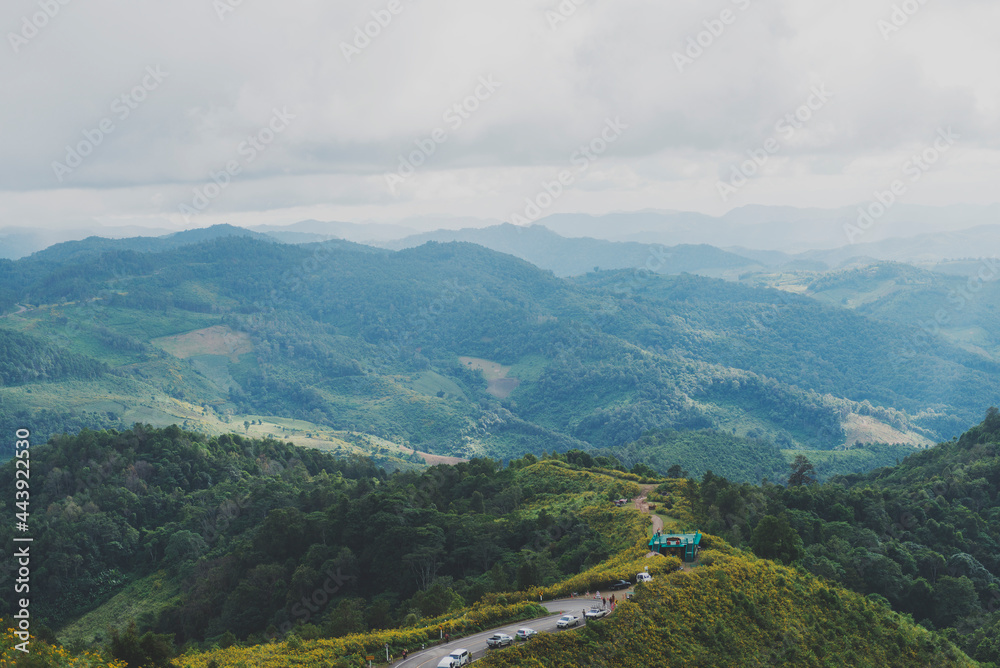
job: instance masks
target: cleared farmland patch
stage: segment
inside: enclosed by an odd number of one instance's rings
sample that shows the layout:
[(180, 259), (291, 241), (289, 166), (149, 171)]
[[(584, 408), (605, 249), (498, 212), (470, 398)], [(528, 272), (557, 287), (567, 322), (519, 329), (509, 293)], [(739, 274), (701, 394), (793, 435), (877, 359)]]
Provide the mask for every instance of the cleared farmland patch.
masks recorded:
[(510, 395), (520, 384), (520, 379), (507, 376), (511, 368), (485, 359), (462, 356), (458, 358), (462, 364), (468, 368), (481, 371), (487, 382), (487, 392), (496, 398), (503, 399)]
[(183, 359), (199, 355), (213, 355), (226, 356), (234, 363), (238, 362), (239, 355), (253, 351), (253, 346), (249, 336), (245, 333), (235, 331), (224, 325), (218, 325), (182, 334), (154, 339), (152, 343), (174, 356)]

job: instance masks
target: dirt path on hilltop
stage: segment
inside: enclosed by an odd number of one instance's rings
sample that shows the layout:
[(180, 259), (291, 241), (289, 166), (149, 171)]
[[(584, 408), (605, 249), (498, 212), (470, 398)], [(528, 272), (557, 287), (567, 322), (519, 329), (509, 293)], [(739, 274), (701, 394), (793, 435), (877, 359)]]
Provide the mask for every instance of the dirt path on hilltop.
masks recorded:
[[(636, 508), (641, 512), (650, 516), (652, 520), (653, 532), (664, 532), (663, 520), (657, 515), (651, 513), (647, 499), (647, 494), (658, 486), (649, 484), (647, 485), (640, 485), (641, 495), (634, 500)], [(680, 565), (680, 572), (690, 575), (693, 568), (700, 559), (698, 556), (694, 563), (690, 563), (682, 561)]]
[(643, 513), (651, 516), (654, 533), (658, 531), (663, 532), (663, 520), (658, 516), (650, 513), (649, 504), (647, 500), (648, 494), (658, 486), (654, 484), (648, 484), (646, 485), (640, 485), (640, 496), (634, 499), (636, 509)]

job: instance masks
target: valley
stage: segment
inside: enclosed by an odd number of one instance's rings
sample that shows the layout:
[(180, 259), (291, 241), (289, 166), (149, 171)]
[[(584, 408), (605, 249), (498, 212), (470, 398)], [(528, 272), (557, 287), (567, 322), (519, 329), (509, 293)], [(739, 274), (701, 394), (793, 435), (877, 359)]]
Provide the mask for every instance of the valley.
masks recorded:
[[(39, 533), (63, 604), (40, 609), (56, 640), (75, 651), (120, 642), (129, 634), (187, 646), (178, 668), (226, 668), (293, 655), (346, 665), (383, 645), (414, 650), (444, 624), (461, 634), (501, 628), (547, 613), (530, 602), (598, 588), (644, 569), (651, 516), (667, 531), (700, 527), (712, 544), (704, 559), (672, 576), (668, 560), (656, 562), (656, 581), (611, 619), (482, 658), (483, 665), (507, 665), (534, 655), (576, 656), (583, 643), (604, 642), (607, 666), (628, 660), (637, 630), (678, 661), (732, 651), (742, 663), (800, 655), (803, 641), (820, 653), (851, 654), (816, 626), (812, 606), (842, 606), (826, 620), (869, 649), (890, 641), (905, 649), (900, 655), (854, 654), (884, 665), (932, 657), (946, 665), (970, 665), (952, 642), (984, 661), (994, 651), (978, 639), (991, 622), (993, 492), (991, 449), (981, 465), (961, 459), (969, 441), (992, 443), (994, 412), (977, 428), (984, 406), (1000, 402), (1000, 373), (985, 342), (944, 327), (907, 358), (900, 343), (924, 335), (922, 290), (958, 289), (950, 277), (905, 267), (709, 276), (602, 269), (563, 279), (519, 259), (469, 243), (436, 243), (395, 251), (345, 243), (288, 245), (222, 228), (161, 249), (134, 251), (129, 242), (69, 244), (19, 261), (0, 328), (0, 421), (5, 429), (29, 423), (42, 446), (35, 465), (46, 472), (37, 503), (47, 508)], [(980, 516), (974, 521), (946, 510), (871, 509), (865, 489), (943, 455), (955, 460), (942, 493)], [(294, 602), (325, 572), (357, 577), (318, 618), (300, 616)], [(674, 619), (662, 610), (687, 577), (712, 594), (691, 604), (709, 612), (710, 635), (695, 616)], [(942, 546), (905, 518), (923, 513), (952, 526), (978, 526), (981, 549), (955, 534)], [(988, 331), (990, 295), (985, 284), (981, 303), (960, 310), (962, 331)], [(749, 590), (781, 598), (794, 581), (785, 615), (771, 619)], [(946, 586), (924, 570), (930, 548), (955, 565)], [(404, 537), (407, 549), (385, 553), (379, 548), (385, 535)], [(646, 503), (612, 509), (611, 499), (641, 497)], [(957, 600), (947, 616), (927, 606)], [(801, 470), (806, 486), (791, 485), (793, 470)]]
[[(226, 227), (151, 252), (130, 250), (131, 241), (71, 242), (20, 261), (11, 305), (1, 327), (28, 349), (45, 345), (90, 364), (87, 376), (22, 375), (1, 390), (5, 420), (46, 410), (52, 419), (95, 427), (177, 424), (212, 435), (231, 431), (282, 438), (339, 452), (366, 452), (393, 467), (428, 457), (514, 456), (587, 447), (619, 454), (650, 430), (702, 430), (757, 441), (779, 471), (783, 452), (840, 452), (824, 476), (895, 461), (899, 446), (922, 447), (957, 434), (1000, 392), (1000, 379), (987, 356), (935, 338), (904, 364), (902, 343), (921, 334), (920, 325), (861, 314), (858, 308), (822, 303), (820, 287), (837, 278), (812, 279), (814, 297), (696, 276), (660, 276), (616, 270), (560, 280), (519, 260), (469, 244), (437, 244), (393, 252), (343, 243), (296, 246), (269, 242)], [(856, 444), (889, 444), (894, 454), (862, 455)], [(673, 463), (631, 447), (635, 461)], [(911, 382), (915, 363), (926, 368), (922, 382)], [(292, 281), (287, 266), (312, 268)], [(732, 453), (719, 446), (720, 467)], [(28, 355), (22, 368), (40, 368)]]

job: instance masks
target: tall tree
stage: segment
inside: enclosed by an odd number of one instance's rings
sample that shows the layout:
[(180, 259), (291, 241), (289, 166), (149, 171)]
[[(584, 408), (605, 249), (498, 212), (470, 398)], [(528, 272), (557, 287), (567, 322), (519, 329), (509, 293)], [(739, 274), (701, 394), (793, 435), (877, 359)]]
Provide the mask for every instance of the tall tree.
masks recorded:
[(817, 482), (817, 477), (815, 469), (813, 465), (805, 455), (799, 454), (790, 466), (791, 473), (788, 479), (788, 485), (791, 487), (813, 484)]
[(802, 540), (792, 527), (784, 515), (780, 516), (765, 515), (753, 532), (751, 544), (754, 553), (763, 558), (776, 560), (789, 564), (801, 558), (804, 554)]

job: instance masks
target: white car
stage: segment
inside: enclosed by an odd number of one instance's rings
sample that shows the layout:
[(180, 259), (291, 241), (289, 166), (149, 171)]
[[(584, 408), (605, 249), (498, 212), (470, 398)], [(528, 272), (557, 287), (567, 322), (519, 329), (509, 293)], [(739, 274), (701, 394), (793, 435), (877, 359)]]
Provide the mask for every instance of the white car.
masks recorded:
[(636, 580), (636, 584), (652, 581), (652, 577), (648, 572), (637, 573)]
[(608, 610), (594, 607), (588, 610), (584, 613), (585, 619), (599, 619), (609, 614)]
[(580, 621), (579, 617), (571, 615), (563, 615), (557, 622), (557, 628), (564, 629), (572, 626), (576, 626)]
[(518, 640), (525, 641), (529, 639), (533, 636), (537, 635), (537, 632), (535, 630), (528, 628), (519, 628), (516, 633), (515, 636)]

